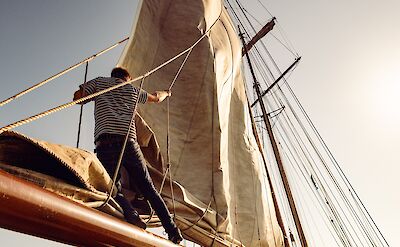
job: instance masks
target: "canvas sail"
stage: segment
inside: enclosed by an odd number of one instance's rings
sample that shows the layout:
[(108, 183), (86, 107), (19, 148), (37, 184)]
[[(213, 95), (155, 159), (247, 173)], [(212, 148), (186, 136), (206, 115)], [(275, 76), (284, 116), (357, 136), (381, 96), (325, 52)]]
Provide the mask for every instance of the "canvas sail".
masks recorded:
[[(170, 191), (162, 191), (170, 208), (175, 204), (178, 220), (183, 219), (212, 234), (231, 240), (235, 239), (247, 246), (283, 246), (283, 238), (276, 219), (269, 186), (265, 181), (260, 156), (252, 130), (246, 96), (241, 62), (242, 50), (235, 29), (221, 1), (201, 0), (186, 1), (180, 0), (145, 0), (139, 2), (139, 9), (128, 44), (121, 56), (118, 64), (127, 68), (134, 77), (144, 74), (189, 47), (205, 33), (208, 34), (193, 49), (178, 79), (173, 87), (169, 113), (170, 119), (169, 131), (170, 143), (170, 155), (173, 179), (178, 183), (182, 195), (191, 194), (191, 203), (185, 203), (183, 197), (175, 197), (175, 202), (171, 201)], [(154, 153), (160, 153), (165, 164), (167, 153), (167, 107), (165, 103), (158, 105), (141, 105), (139, 111), (157, 139), (157, 145), (153, 145)], [(144, 79), (144, 90), (151, 91), (168, 89), (184, 59), (183, 56)], [(190, 207), (197, 208), (216, 213), (212, 214), (199, 214), (198, 210), (190, 210)], [(196, 242), (206, 245), (211, 243), (195, 237)], [(154, 165), (150, 166), (157, 167), (162, 173), (164, 165)], [(196, 232), (189, 232), (184, 229), (183, 232), (187, 237)]]

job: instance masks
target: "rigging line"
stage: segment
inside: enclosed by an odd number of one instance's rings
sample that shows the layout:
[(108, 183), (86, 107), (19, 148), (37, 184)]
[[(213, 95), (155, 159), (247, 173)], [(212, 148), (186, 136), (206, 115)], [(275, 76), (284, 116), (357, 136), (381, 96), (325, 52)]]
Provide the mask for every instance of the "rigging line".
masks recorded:
[[(291, 46), (288, 44), (290, 43), (286, 44), (282, 41), (275, 35), (272, 33), (270, 33), (271, 36), (286, 49), (294, 56), (298, 56), (298, 54), (293, 51), (289, 46)], [(256, 19), (254, 15), (253, 15), (245, 8), (242, 9), (255, 21), (260, 25), (262, 26), (262, 24)], [(258, 40), (261, 42), (262, 42), (262, 40)], [(254, 27), (253, 30), (255, 31)], [(287, 42), (289, 41), (285, 41)]]
[[(255, 219), (257, 225), (257, 229), (258, 239), (260, 239), (260, 227), (258, 219), (258, 217), (254, 217), (253, 219)], [(231, 51), (232, 49), (232, 39), (228, 32), (227, 27), (223, 24), (225, 30), (228, 37), (228, 39), (231, 45)], [(258, 209), (256, 201), (254, 204), (254, 210), (256, 213), (257, 216), (258, 214)], [(233, 74), (234, 65), (233, 61), (233, 51), (232, 54), (232, 59), (231, 74)], [(236, 212), (237, 207), (237, 203), (235, 203), (235, 217), (237, 222), (237, 210)], [(252, 180), (254, 180), (254, 172), (251, 168)], [(245, 91), (246, 97), (247, 99), (247, 93), (246, 88), (243, 84), (243, 88)], [(251, 241), (249, 242), (253, 242), (254, 234), (254, 226)], [(234, 79), (231, 75), (232, 84), (231, 82), (231, 87), (233, 87), (233, 79)], [(251, 119), (252, 117), (251, 108), (249, 108), (250, 114)], [(236, 169), (232, 169), (234, 170), (232, 171), (235, 177)], [(234, 195), (237, 197), (236, 191), (235, 193), (236, 188), (234, 188)], [(253, 192), (255, 192), (255, 186), (253, 183)], [(242, 243), (241, 239), (240, 232), (239, 233), (239, 238)], [(233, 129), (234, 128), (229, 128), (232, 133)], [(233, 29), (235, 28), (232, 24), (231, 28)], [(236, 159), (233, 159), (233, 163), (235, 163)], [(235, 164), (233, 164), (233, 168), (236, 168)], [(275, 236), (273, 233), (274, 241), (275, 243)], [(232, 134), (234, 139), (236, 135)], [(261, 240), (259, 243), (261, 244)], [(243, 45), (245, 45), (244, 42)], [(239, 30), (240, 32), (240, 27)], [(237, 199), (236, 202), (238, 201)]]
[(263, 25), (260, 21), (255, 18), (255, 16), (250, 13), (247, 9), (243, 8), (244, 11), (251, 17), (252, 17), (253, 20), (257, 22), (257, 24), (259, 24), (262, 28)]
[[(367, 228), (370, 228), (366, 230), (368, 231), (370, 235), (372, 230), (373, 237), (377, 239), (378, 239), (378, 241), (383, 247), (383, 243), (380, 240), (378, 234), (374, 230), (370, 224), (369, 225), (368, 223)], [(356, 206), (358, 207), (359, 211), (362, 211), (362, 209), (358, 203), (357, 203), (356, 199), (351, 191), (350, 190), (350, 195), (351, 195), (353, 200), (356, 202)], [(368, 220), (367, 218), (363, 217), (364, 218), (366, 219), (364, 220), (362, 221)]]
[[(289, 103), (289, 108), (291, 108), (293, 114), (302, 128), (310, 143), (314, 149), (314, 150), (318, 155), (324, 166), (331, 178), (334, 183), (340, 194), (343, 198), (347, 206), (353, 214), (353, 217), (355, 217), (359, 219), (354, 209), (349, 201), (345, 195), (345, 194), (335, 178), (334, 177), (331, 171), (324, 160), (322, 156), (316, 147), (314, 143), (308, 133), (305, 129), (303, 125), (300, 121)], [(369, 239), (370, 239), (369, 234), (365, 233)], [(281, 90), (282, 96), (286, 97), (283, 93)], [(361, 226), (364, 230), (364, 228), (361, 223)], [(293, 90), (291, 94), (294, 94)], [(287, 97), (286, 100), (288, 102)]]
[(280, 24), (280, 23), (281, 22), (277, 21), (278, 30), (281, 34), (281, 35), (288, 45), (290, 48), (291, 46), (290, 50), (292, 50), (295, 54), (295, 56), (299, 56), (298, 52), (296, 50), (288, 37), (288, 36)]
[[(332, 213), (335, 213), (333, 214), (337, 215), (336, 212), (335, 208), (333, 207), (331, 207)], [(340, 218), (341, 217), (336, 217), (338, 221), (338, 222), (342, 222)], [(289, 140), (292, 146), (294, 146), (293, 144), (290, 140), (289, 138)], [(329, 204), (328, 202), (328, 205), (334, 205), (331, 203)], [(287, 133), (284, 129), (284, 131), (287, 136)], [(329, 196), (327, 195), (325, 196), (329, 198)], [(296, 153), (298, 156), (297, 150)], [(342, 227), (339, 228), (343, 229)]]
[[(294, 127), (293, 125), (290, 129), (295, 138), (298, 145), (301, 149), (304, 156), (305, 157), (307, 158), (308, 162), (308, 164), (312, 165), (311, 164), (311, 163), (303, 149), (302, 146), (299, 141), (298, 138), (295, 133), (297, 133), (291, 128), (295, 128)], [(340, 206), (340, 203), (336, 200), (337, 203), (344, 214), (345, 214), (343, 210)], [(355, 232), (354, 227), (353, 229), (352, 224), (350, 224), (351, 228), (352, 228), (353, 232)], [(346, 215), (347, 222), (351, 223), (350, 222), (347, 217)], [(319, 181), (322, 187), (324, 185)], [(325, 191), (324, 186), (322, 189)], [(315, 173), (314, 169), (313, 172)], [(289, 121), (291, 124), (290, 120)], [(287, 133), (286, 135), (288, 136)], [(332, 191), (331, 193), (333, 194)], [(359, 241), (361, 241), (360, 239)], [(283, 128), (283, 125), (282, 126)], [(311, 158), (312, 160), (312, 157)], [(311, 167), (312, 169), (312, 166)]]
[[(288, 126), (291, 131), (292, 135), (294, 136), (298, 146), (299, 146), (304, 156), (307, 160), (314, 174), (316, 174), (315, 170), (313, 169), (312, 165), (313, 163), (316, 167), (316, 164), (314, 160), (307, 147), (302, 140), (302, 139), (294, 126), (290, 119), (286, 114), (284, 120), (287, 121)], [(323, 185), (319, 179), (317, 176), (318, 182), (322, 185)], [(320, 171), (320, 175), (323, 177), (322, 173)], [(324, 180), (324, 181), (326, 184), (328, 183)], [(331, 193), (333, 194), (332, 190)], [(309, 156), (310, 158), (310, 159), (308, 158)], [(304, 150), (303, 148), (304, 145)], [(308, 157), (307, 155), (308, 153)]]
[[(293, 219), (291, 216), (291, 210), (289, 207), (287, 197), (285, 196), (282, 179), (281, 179), (279, 175), (279, 171), (271, 165), (270, 166), (271, 170), (270, 174), (274, 184), (277, 189), (277, 190), (276, 194), (279, 199), (279, 204), (283, 210), (282, 216), (283, 215), (284, 215), (286, 222), (286, 228), (287, 228), (286, 232), (290, 232), (291, 226), (293, 227), (291, 228), (295, 228), (295, 224)], [(266, 147), (268, 142), (269, 142), (266, 137), (265, 139), (264, 137), (263, 142), (264, 147)], [(275, 160), (272, 156), (272, 152), (269, 152), (270, 156), (269, 160)], [(288, 237), (290, 236), (286, 236), (284, 237)]]
[(103, 54), (113, 49), (124, 42), (130, 38), (128, 37), (124, 39), (101, 51), (85, 59), (54, 75), (34, 85), (7, 99), (0, 102), (0, 107), (36, 89), (53, 80), (70, 71), (76, 68), (85, 63), (90, 61)]
[[(303, 141), (290, 119), (288, 117), (287, 121), (290, 123), (289, 128), (291, 131), (296, 140), (297, 144), (301, 149), (303, 153), (303, 154), (307, 159), (310, 166), (314, 174), (317, 174), (312, 166), (313, 163), (317, 168), (317, 169), (326, 184), (328, 184), (325, 180), (322, 173), (321, 172), (318, 168), (312, 156)], [(353, 213), (353, 220), (354, 220), (360, 224), (357, 226), (362, 228), (362, 229), (358, 228), (362, 233), (363, 229), (365, 231), (365, 229), (362, 223), (356, 213), (354, 209), (355, 208), (349, 207), (351, 213)], [(318, 176), (316, 178), (321, 186), (324, 186)], [(350, 225), (352, 229), (354, 233), (355, 232), (356, 232), (353, 227), (351, 223)], [(340, 205), (340, 204), (335, 197), (336, 204)], [(333, 192), (328, 185), (329, 190), (333, 195)], [(345, 213), (341, 207), (341, 210), (343, 214)], [(357, 237), (360, 242), (362, 241), (358, 238), (358, 234), (356, 234)], [(310, 161), (307, 157), (309, 156), (311, 160)], [(302, 148), (304, 145), (305, 149), (305, 152), (303, 148)], [(347, 221), (350, 223), (350, 222), (346, 217)], [(323, 189), (325, 190), (325, 186)], [(284, 116), (287, 117), (289, 116)]]
[[(281, 44), (285, 47), (294, 55), (297, 57), (300, 55), (298, 53), (294, 47), (291, 43), (283, 29), (280, 24), (278, 20), (277, 19), (278, 29), (282, 36), (286, 41), (286, 42), (291, 48), (285, 46), (287, 45)], [(258, 1), (263, 8), (269, 13), (271, 17), (273, 17), (272, 13), (268, 10), (260, 0), (258, 0)], [(280, 42), (274, 35), (271, 35), (275, 38)]]
[(115, 89), (131, 83), (144, 78), (146, 76), (140, 76), (132, 80), (122, 83), (116, 85), (93, 94), (92, 94), (71, 102), (63, 104), (48, 110), (32, 116), (16, 122), (8, 125), (0, 129), (0, 134), (6, 131), (8, 131), (14, 128), (31, 122), (64, 109), (66, 109), (70, 107), (83, 102), (89, 100), (102, 94), (106, 93)]
[[(241, 33), (241, 38), (243, 42), (243, 45), (246, 45), (244, 43), (244, 39), (242, 34)], [(239, 25), (239, 29), (240, 31), (240, 27)], [(252, 73), (254, 72), (252, 71), (251, 71)], [(250, 108), (249, 108), (250, 110), (252, 109)], [(248, 56), (248, 58), (249, 58), (249, 57)], [(250, 68), (251, 70), (251, 67)], [(254, 77), (254, 74), (253, 75)], [(256, 83), (256, 82), (255, 81), (255, 83)], [(285, 245), (286, 245), (286, 244), (285, 243)]]
[(271, 36), (285, 48), (295, 57), (298, 57), (299, 55), (298, 53), (292, 50), (294, 48), (291, 48), (282, 41), (275, 35), (272, 33), (271, 32)]
[[(301, 195), (298, 190), (300, 187), (298, 181), (302, 181), (299, 174), (298, 174), (297, 170), (293, 170), (289, 169), (288, 171), (288, 175), (292, 182), (295, 186), (293, 186), (294, 190), (294, 195), (297, 195), (297, 201), (298, 202), (300, 214), (303, 222), (305, 222), (307, 227), (308, 227), (308, 236), (310, 236), (310, 242), (313, 243), (312, 246), (316, 246), (315, 244), (315, 240), (313, 234), (311, 234), (311, 230), (310, 223), (308, 220), (308, 216), (307, 218), (306, 216), (303, 203), (306, 204), (306, 199), (302, 196), (298, 196), (299, 195)], [(309, 208), (307, 204), (305, 208)], [(286, 153), (284, 151), (284, 153), (286, 157)], [(304, 188), (305, 188), (304, 184), (302, 184)]]
[[(326, 227), (329, 231), (332, 237), (338, 245), (339, 245), (336, 238), (331, 229), (328, 225), (325, 220), (325, 217), (329, 219), (329, 217), (328, 213), (324, 211), (324, 204), (319, 201), (318, 202), (318, 198), (317, 194), (310, 183), (309, 182), (306, 176), (303, 171), (299, 169), (299, 165), (297, 163), (297, 169), (294, 165), (292, 160), (287, 153), (288, 152), (283, 151), (290, 164), (291, 164), (292, 168), (297, 170), (298, 169), (306, 182), (307, 186), (308, 184), (308, 189), (312, 192), (315, 197), (310, 197), (311, 200), (317, 200), (318, 204), (319, 204), (320, 208), (318, 208), (313, 204), (316, 209), (319, 209), (318, 212), (321, 218), (324, 219), (323, 221)], [(312, 217), (313, 222), (315, 223), (313, 215), (309, 210), (309, 213)], [(294, 160), (293, 154), (290, 149), (288, 149), (290, 153)], [(322, 218), (321, 209), (325, 215), (326, 216)], [(301, 182), (304, 187), (307, 187), (304, 185), (304, 181), (300, 179)], [(320, 236), (320, 232), (318, 226), (317, 229), (318, 233)], [(285, 150), (281, 144), (282, 143), (279, 143), (282, 148), (282, 150)], [(297, 176), (300, 177), (297, 171), (296, 172)], [(281, 138), (283, 138), (281, 132), (280, 134)], [(287, 147), (287, 144), (284, 140), (284, 142)], [(309, 208), (306, 209), (310, 210)], [(330, 221), (329, 222), (332, 224)]]
[[(303, 113), (316, 134), (319, 140), (328, 154), (330, 158), (334, 164), (339, 173), (342, 178), (348, 185), (355, 195), (365, 211), (368, 215), (370, 220), (371, 220), (375, 227), (378, 231), (382, 238), (389, 247), (389, 245), (387, 241), (378, 227), (367, 209), (350, 182), (345, 174), (339, 165), (336, 159), (333, 155), (329, 148), (318, 131), (301, 104), (298, 100), (296, 96), (295, 98), (297, 102), (298, 101), (300, 107), (304, 113)], [(289, 88), (291, 92), (292, 91), (290, 87), (287, 88)]]
[[(172, 201), (173, 205), (173, 209), (174, 219), (176, 218), (176, 213), (175, 200), (173, 187), (172, 176), (171, 166), (170, 155), (170, 133), (169, 135), (170, 127), (170, 99), (168, 96), (167, 101), (167, 165), (169, 169), (168, 170), (169, 172), (165, 174), (167, 174), (169, 173), (170, 186)], [(176, 79), (183, 66), (183, 62), (177, 74), (174, 79), (173, 83), (171, 83), (169, 90), (171, 90), (172, 86)], [(187, 60), (185, 58), (184, 62)]]
[(270, 16), (274, 16), (272, 14), (264, 5), (260, 0), (257, 0), (264, 9), (265, 10), (269, 13)]
[[(282, 197), (283, 193), (282, 189), (278, 184), (278, 182), (275, 177), (274, 172), (270, 166), (270, 172), (264, 171), (267, 173), (266, 175), (268, 178), (269, 183), (271, 187), (270, 191), (272, 191), (274, 187), (278, 190), (280, 190), (280, 193), (274, 193), (276, 199), (277, 198), (279, 197), (280, 203), (280, 205), (282, 205), (283, 212), (284, 213), (279, 215), (284, 215), (286, 219), (285, 219), (287, 224), (282, 226), (282, 230), (284, 233), (284, 238), (288, 239), (289, 237), (286, 233), (286, 228), (288, 228), (290, 233), (290, 225), (291, 223), (293, 227), (293, 223), (294, 222), (290, 223), (290, 219), (288, 217), (288, 213), (285, 211), (288, 209), (286, 209), (284, 201)], [(258, 128), (261, 134), (262, 139), (262, 143), (265, 145), (266, 139), (265, 141), (262, 126), (258, 126), (257, 128)], [(278, 205), (277, 206), (277, 212), (279, 212), (280, 211)], [(275, 186), (271, 184), (273, 179), (274, 181)], [(287, 241), (290, 247), (290, 241)], [(272, 180), (271, 181), (271, 176), (272, 178)]]
[[(330, 218), (330, 213), (332, 213), (327, 207), (325, 202), (326, 202), (319, 193), (316, 193), (316, 192), (310, 183), (310, 182), (307, 177), (304, 173), (302, 169), (299, 169), (300, 166), (298, 164), (298, 168), (303, 176), (305, 181), (307, 182), (307, 186), (308, 185), (310, 190), (314, 195), (322, 210), (327, 218)], [(293, 154), (293, 153), (289, 147), (289, 146), (282, 134), (278, 129), (278, 133), (283, 141), (292, 157), (296, 160), (296, 159)], [(333, 221), (329, 221), (336, 232), (336, 233), (339, 238), (342, 238), (336, 227), (333, 223)], [(289, 158), (290, 165), (291, 163), (293, 167), (293, 165), (290, 159)], [(304, 169), (306, 170), (305, 166)], [(320, 198), (319, 200), (317, 199)]]
[[(283, 92), (279, 86), (279, 91), (280, 89), (282, 94), (286, 100), (287, 104), (289, 104), (289, 107), (291, 107), (289, 102), (288, 101), (286, 97), (283, 93)], [(295, 112), (294, 114), (294, 112), (293, 108), (292, 110), (291, 108), (292, 112), (297, 119)], [(305, 130), (305, 132), (307, 136), (307, 132)], [(335, 180), (333, 177), (332, 179), (335, 181)], [(301, 125), (301, 122), (298, 123)], [(312, 141), (310, 141), (311, 143), (312, 145)], [(345, 200), (347, 199), (345, 198), (344, 198)], [(315, 147), (314, 148), (315, 150)], [(340, 188), (339, 189), (340, 191)]]
[[(271, 82), (275, 82), (275, 78), (267, 63), (262, 60), (263, 59), (261, 54), (257, 47), (257, 45), (252, 52), (251, 50), (250, 54), (251, 59), (255, 61), (255, 63), (257, 70), (258, 74), (263, 78), (262, 82), (264, 82), (264, 83), (267, 88), (270, 86)], [(254, 54), (255, 52), (255, 56)]]
[[(176, 210), (174, 192), (173, 188), (172, 173), (170, 155), (170, 99), (168, 96), (167, 101), (167, 159), (168, 173), (166, 171), (165, 176), (166, 176), (169, 173), (170, 186), (171, 194), (173, 205), (174, 218), (175, 220), (176, 214)], [(170, 92), (182, 70), (193, 49), (192, 47), (191, 49), (189, 49), (187, 54), (183, 61), (174, 78), (169, 87), (168, 91)]]
[(184, 232), (192, 228), (198, 224), (205, 216), (209, 210), (211, 206), (212, 202), (212, 199), (210, 199), (209, 203), (206, 209), (203, 213), (200, 218), (196, 220), (196, 221), (186, 228), (182, 229), (183, 228), (179, 229), (183, 232)]
[[(291, 178), (291, 171), (289, 170), (287, 170), (287, 174), (288, 180), (291, 185), (291, 188), (293, 188), (293, 200), (297, 201), (296, 202), (296, 206), (299, 212), (299, 218), (303, 213), (304, 215), (304, 212), (301, 206), (301, 204), (299, 198), (295, 198), (296, 187), (296, 183), (295, 183), (293, 178)], [(304, 234), (306, 234), (306, 226), (309, 227), (307, 220), (306, 220), (302, 217), (301, 216), (302, 227), (303, 225)], [(297, 241), (301, 243), (300, 240), (299, 236), (297, 232), (294, 232), (294, 234), (292, 233), (296, 239)], [(307, 234), (307, 241), (309, 245), (310, 243), (311, 245), (309, 236)], [(313, 240), (312, 237), (311, 240)], [(278, 144), (279, 146), (279, 141)]]
[(205, 33), (192, 45), (178, 54), (146, 73), (131, 80), (100, 91), (94, 94), (89, 95), (77, 100), (67, 103), (58, 106), (41, 113), (35, 115), (6, 126), (0, 129), (0, 134), (6, 131), (10, 130), (14, 128), (41, 118), (51, 114), (78, 104), (115, 89), (134, 82), (142, 79), (150, 75), (172, 62), (187, 52), (195, 47), (208, 33), (220, 19), (222, 12), (221, 8), (221, 13), (215, 21)]
[(142, 90), (145, 78), (142, 78), (139, 89), (138, 95), (136, 99), (135, 106), (132, 113), (132, 116), (127, 132), (118, 160), (115, 171), (114, 172), (112, 180), (112, 185), (109, 193), (107, 198), (99, 208), (103, 208), (109, 201), (112, 195), (116, 181), (118, 175), (121, 167), (122, 161), (124, 155), (130, 132), (132, 128), (132, 125), (134, 125), (136, 112), (139, 99), (139, 96)]
[(193, 47), (189, 49), (188, 52), (181, 65), (173, 80), (170, 85), (170, 86), (168, 90), (170, 91), (174, 85), (184, 66), (193, 49)]
[[(253, 30), (255, 33), (256, 31), (253, 25), (245, 13), (245, 9), (244, 8), (240, 2), (239, 0), (236, 0), (236, 2), (238, 5), (243, 14), (243, 15)], [(279, 42), (286, 48), (287, 48), (289, 52), (291, 52), (296, 58), (296, 54), (294, 52), (281, 42), (274, 36), (278, 41)], [(261, 43), (263, 44), (262, 40)]]
[[(169, 108), (170, 106), (169, 98), (168, 96), (167, 103), (167, 168), (164, 175), (163, 174), (163, 179), (160, 188), (159, 193), (163, 193), (162, 192), (167, 175), (169, 174), (170, 186), (171, 194), (173, 205), (174, 215), (174, 219), (176, 216), (175, 203), (173, 190), (172, 181), (171, 169), (170, 154), (170, 136), (169, 138), (170, 114)], [(188, 58), (193, 48), (188, 50), (188, 53), (183, 61), (174, 78), (169, 87), (168, 91), (172, 91), (171, 90)], [(153, 215), (154, 214), (154, 210), (152, 210), (151, 215)], [(149, 220), (149, 222), (151, 218), (150, 216)]]
[(227, 2), (231, 9), (231, 11), (234, 15), (236, 19), (240, 25), (243, 29), (245, 33), (247, 36), (247, 38), (250, 38), (250, 36), (245, 27), (245, 26), (237, 14), (234, 10), (234, 9), (231, 4), (229, 0), (225, 1)]
[[(80, 108), (79, 122), (78, 126), (78, 130), (77, 139), (76, 148), (79, 148), (80, 137), (82, 122), (83, 109), (84, 105), (82, 104)], [(86, 62), (85, 72), (84, 76), (83, 89), (82, 87), (84, 93), (85, 90), (85, 84), (87, 80), (88, 67), (89, 63), (90, 62)]]
[[(285, 203), (285, 200), (283, 199), (284, 195), (282, 187), (281, 181), (276, 178), (275, 173), (276, 173), (272, 166), (270, 165), (269, 173), (271, 178), (271, 185), (274, 184), (274, 188), (276, 189), (275, 193), (274, 193), (278, 201), (278, 204), (282, 206), (282, 213), (281, 215), (286, 218), (284, 219), (286, 223), (284, 227), (290, 229), (289, 223), (290, 224), (291, 224)], [(263, 146), (266, 147), (266, 143), (267, 141), (264, 137), (263, 129), (261, 125), (261, 123), (257, 126), (258, 130), (261, 134)], [(267, 156), (268, 154), (272, 155), (271, 154), (270, 152), (266, 152)], [(274, 159), (270, 157), (267, 159), (272, 160)], [(283, 237), (288, 237), (285, 233)], [(287, 230), (283, 229), (286, 234)]]
[[(169, 177), (170, 183), (170, 187), (173, 204), (174, 214), (174, 219), (176, 215), (175, 204), (174, 196), (172, 182), (172, 177), (171, 173), (172, 173), (170, 157), (170, 104), (169, 97), (167, 100), (167, 161), (168, 167), (163, 179), (162, 186), (160, 192), (161, 193), (167, 174), (169, 174), (170, 178)], [(168, 91), (172, 91), (171, 90), (175, 83), (182, 70), (188, 59), (193, 49), (192, 47), (191, 49), (189, 49), (187, 54), (183, 61), (174, 78), (169, 87)], [(188, 227), (184, 230), (182, 231), (185, 231), (195, 226), (200, 221), (201, 221), (208, 211), (208, 210), (211, 205), (212, 201), (212, 196), (206, 210), (203, 214), (195, 223)]]

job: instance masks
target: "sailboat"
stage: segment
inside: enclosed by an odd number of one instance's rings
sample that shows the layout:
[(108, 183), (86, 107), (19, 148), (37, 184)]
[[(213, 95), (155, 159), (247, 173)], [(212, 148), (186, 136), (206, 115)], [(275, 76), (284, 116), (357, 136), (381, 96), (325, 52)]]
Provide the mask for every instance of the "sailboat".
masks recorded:
[[(264, 43), (251, 38), (260, 33), (244, 22), (249, 20), (240, 1), (198, 1), (166, 0), (160, 1), (144, 0), (139, 3), (131, 34), (118, 62), (118, 66), (126, 67), (135, 79), (130, 82), (149, 91), (170, 88), (174, 96), (161, 107), (141, 106), (135, 122), (138, 130), (138, 139), (146, 158), (152, 177), (186, 238), (203, 246), (307, 246), (313, 243), (301, 226), (307, 216), (299, 216), (300, 211), (292, 194), (279, 151), (287, 147), (286, 159), (289, 163), (301, 160), (312, 161), (299, 170), (315, 197), (326, 223), (335, 244), (349, 246), (366, 243), (372, 246), (389, 246), (340, 169), (333, 171), (323, 162), (325, 172), (313, 166), (316, 159), (325, 160), (309, 137), (313, 153), (286, 142), (291, 131), (295, 142), (302, 144), (301, 135), (309, 136), (294, 131), (295, 124), (287, 119), (285, 107), (293, 111), (279, 86), (286, 81), (284, 77), (299, 63), (299, 57), (276, 77), (272, 71), (260, 69), (264, 62), (261, 58)], [(1, 189), (1, 226), (10, 229), (70, 244), (90, 246), (168, 246), (172, 243), (123, 223), (120, 206), (108, 197), (113, 185), (112, 180), (92, 152), (34, 139), (10, 130), (17, 127), (79, 103), (70, 102), (2, 128), (0, 137)], [(149, 226), (157, 226), (160, 222), (142, 202), (126, 177), (124, 186), (126, 194), (141, 211)], [(275, 19), (271, 18), (260, 36), (263, 36), (273, 28)], [(26, 91), (2, 102), (2, 106), (23, 95)], [(256, 93), (255, 98), (245, 82), (246, 78)], [(263, 90), (260, 78), (271, 83)], [(87, 63), (99, 55), (94, 55), (76, 65)], [(336, 189), (343, 198), (332, 198)], [(274, 141), (274, 133), (280, 135), (281, 142)], [(73, 66), (55, 76), (67, 73)], [(250, 69), (243, 69), (244, 60)], [(322, 148), (332, 157), (326, 146)], [(45, 84), (54, 77), (37, 85)], [(305, 121), (311, 123), (306, 114)], [(323, 174), (328, 174), (328, 182)], [(270, 97), (264, 102), (265, 95)]]

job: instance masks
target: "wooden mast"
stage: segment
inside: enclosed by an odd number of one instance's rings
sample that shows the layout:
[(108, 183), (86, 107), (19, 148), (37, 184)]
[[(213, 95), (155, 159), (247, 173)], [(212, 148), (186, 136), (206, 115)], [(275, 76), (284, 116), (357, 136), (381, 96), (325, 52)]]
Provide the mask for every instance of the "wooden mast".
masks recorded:
[(290, 187), (283, 165), (277, 144), (273, 133), (271, 124), (269, 120), (267, 112), (263, 101), (261, 91), (255, 75), (254, 69), (253, 69), (244, 39), (243, 35), (241, 32), (239, 27), (240, 36), (245, 49), (245, 53), (249, 66), (250, 71), (252, 75), (254, 81), (254, 85), (260, 105), (262, 112), (262, 116), (265, 123), (274, 154), (285, 190), (294, 220), (301, 244), (304, 247), (308, 247), (308, 245), (304, 233), (295, 204), (292, 193)]

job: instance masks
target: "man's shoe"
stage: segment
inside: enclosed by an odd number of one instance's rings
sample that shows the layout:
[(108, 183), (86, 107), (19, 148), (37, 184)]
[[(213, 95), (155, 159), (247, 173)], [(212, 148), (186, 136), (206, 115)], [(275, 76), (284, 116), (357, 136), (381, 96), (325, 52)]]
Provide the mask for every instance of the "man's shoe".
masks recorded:
[(168, 237), (170, 241), (176, 244), (179, 244), (183, 239), (180, 229), (178, 227), (174, 227), (168, 234)]
[(143, 222), (139, 215), (135, 211), (131, 211), (130, 213), (125, 214), (125, 218), (128, 223), (135, 225), (143, 229), (146, 229), (147, 226), (145, 222)]

